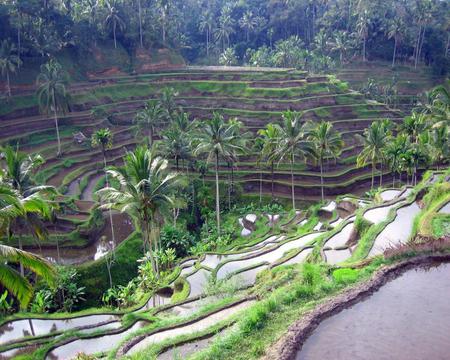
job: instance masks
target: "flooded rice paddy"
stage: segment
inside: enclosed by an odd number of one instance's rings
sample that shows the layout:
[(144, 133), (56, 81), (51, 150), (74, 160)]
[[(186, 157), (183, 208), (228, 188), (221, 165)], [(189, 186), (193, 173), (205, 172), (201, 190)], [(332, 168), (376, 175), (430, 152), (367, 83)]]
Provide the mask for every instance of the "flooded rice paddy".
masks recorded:
[(450, 342), (448, 337), (450, 333), (450, 303), (448, 299), (450, 295), (450, 264), (444, 264), (426, 269), (421, 268), (408, 271), (396, 279), (389, 282), (367, 299), (323, 321), (306, 341), (295, 359), (315, 360), (330, 359), (342, 360), (353, 359), (376, 360), (384, 359), (409, 360), (421, 360), (425, 359), (442, 360), (449, 358), (450, 350)]

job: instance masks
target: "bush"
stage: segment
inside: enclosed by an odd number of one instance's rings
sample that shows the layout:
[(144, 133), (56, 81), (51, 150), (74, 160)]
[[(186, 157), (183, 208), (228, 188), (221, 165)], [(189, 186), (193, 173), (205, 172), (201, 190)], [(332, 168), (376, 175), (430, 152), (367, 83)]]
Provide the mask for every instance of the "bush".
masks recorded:
[(170, 248), (175, 250), (176, 255), (178, 258), (182, 258), (186, 256), (190, 248), (195, 242), (195, 237), (186, 230), (181, 229), (170, 225), (165, 225), (162, 229), (160, 237), (161, 247), (165, 250)]
[(338, 269), (334, 271), (332, 275), (335, 282), (339, 284), (344, 285), (353, 283), (357, 281), (359, 275), (359, 271), (355, 269), (345, 268), (343, 269)]

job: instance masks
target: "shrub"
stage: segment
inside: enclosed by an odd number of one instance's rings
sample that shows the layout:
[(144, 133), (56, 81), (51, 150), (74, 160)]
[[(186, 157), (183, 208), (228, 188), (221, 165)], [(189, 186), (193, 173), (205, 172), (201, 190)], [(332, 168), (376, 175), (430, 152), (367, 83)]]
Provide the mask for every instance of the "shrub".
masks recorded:
[(185, 257), (188, 253), (189, 248), (193, 245), (195, 241), (195, 237), (186, 230), (182, 230), (178, 228), (171, 225), (165, 225), (162, 229), (160, 238), (162, 249), (175, 249), (176, 256), (179, 258)]

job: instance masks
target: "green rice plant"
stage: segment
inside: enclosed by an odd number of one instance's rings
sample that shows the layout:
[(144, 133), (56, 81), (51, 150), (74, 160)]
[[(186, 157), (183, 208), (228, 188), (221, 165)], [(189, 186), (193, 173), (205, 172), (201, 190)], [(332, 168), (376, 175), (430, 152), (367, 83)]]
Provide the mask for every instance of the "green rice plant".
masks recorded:
[(338, 269), (333, 271), (332, 275), (333, 279), (337, 284), (342, 285), (347, 285), (356, 282), (359, 276), (359, 272), (357, 269), (345, 268), (341, 268), (343, 269)]

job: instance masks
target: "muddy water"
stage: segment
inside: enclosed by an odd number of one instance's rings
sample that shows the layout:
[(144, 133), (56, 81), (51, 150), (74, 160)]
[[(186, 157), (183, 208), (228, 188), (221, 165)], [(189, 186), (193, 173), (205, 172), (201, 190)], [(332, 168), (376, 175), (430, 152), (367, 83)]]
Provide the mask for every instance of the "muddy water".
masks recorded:
[(313, 233), (300, 237), (299, 239), (288, 242), (273, 250), (259, 256), (244, 260), (232, 261), (223, 265), (217, 272), (217, 279), (223, 279), (228, 275), (240, 269), (248, 267), (259, 264), (263, 262), (267, 262), (272, 263), (282, 257), (284, 253), (292, 249), (300, 248), (306, 245), (322, 233)]
[(438, 211), (440, 212), (438, 213), (449, 214), (450, 214), (450, 203), (448, 203)]
[(332, 265), (337, 264), (346, 260), (351, 257), (351, 253), (349, 249), (342, 249), (340, 250), (325, 250), (324, 252), (326, 259), (327, 263)]
[(251, 301), (247, 301), (231, 307), (217, 312), (191, 324), (172, 329), (159, 332), (148, 336), (139, 342), (130, 349), (126, 354), (133, 354), (138, 352), (153, 344), (164, 341), (164, 340), (175, 337), (205, 330), (219, 322), (224, 320), (244, 309), (248, 308), (253, 302)]
[(307, 340), (297, 355), (296, 360), (305, 359), (315, 360), (328, 359), (344, 360), (353, 359), (376, 360), (384, 359), (409, 360), (422, 360), (427, 359), (440, 360), (449, 359), (450, 349), (449, 333), (450, 329), (450, 264), (444, 264), (426, 270), (422, 269), (410, 270), (398, 278), (386, 284), (369, 298), (323, 321)]
[(401, 194), (402, 191), (400, 190), (396, 190), (392, 189), (390, 190), (386, 190), (380, 193), (380, 195), (382, 199), (384, 202), (393, 200), (396, 197)]
[(382, 253), (387, 247), (396, 245), (407, 242), (411, 233), (414, 219), (417, 214), (421, 211), (416, 202), (415, 202), (410, 205), (405, 206), (397, 210), (397, 214), (395, 220), (385, 227), (385, 229), (376, 237), (375, 242), (368, 256), (374, 256)]
[(31, 319), (17, 320), (10, 322), (8, 322), (0, 327), (0, 345), (13, 341), (18, 340), (26, 336), (39, 336), (84, 326), (93, 325), (102, 322), (116, 319), (116, 316), (112, 315), (93, 315), (91, 316), (87, 316), (70, 319)]
[[(53, 248), (32, 251), (54, 262), (64, 265), (69, 265), (80, 264), (88, 261), (100, 259), (102, 257), (112, 248), (112, 236), (109, 217), (108, 213), (104, 213), (105, 225), (103, 231), (97, 236), (97, 240), (87, 247), (81, 248), (71, 248), (63, 247), (58, 250)], [(128, 237), (134, 230), (131, 220), (126, 214), (118, 213), (113, 213), (114, 231), (115, 232), (116, 246)], [(108, 241), (106, 243), (101, 239), (105, 236)]]
[(333, 236), (326, 242), (324, 246), (333, 248), (338, 247), (344, 246), (349, 239), (354, 227), (354, 226), (353, 222), (344, 226), (344, 228), (339, 232)]
[(193, 297), (195, 296), (202, 295), (204, 291), (205, 287), (208, 282), (209, 278), (211, 277), (211, 273), (208, 271), (204, 269), (200, 269), (191, 275), (186, 278), (190, 285), (190, 292), (189, 297)]
[(139, 321), (126, 331), (112, 335), (107, 335), (99, 337), (87, 339), (79, 339), (53, 349), (46, 357), (47, 360), (60, 360), (71, 359), (81, 352), (83, 352), (88, 355), (105, 352), (116, 346), (130, 334), (149, 324), (143, 321)]
[(381, 222), (386, 220), (389, 213), (390, 209), (398, 205), (396, 204), (392, 204), (392, 205), (374, 208), (369, 210), (364, 213), (364, 218), (370, 221), (375, 224), (377, 224)]

